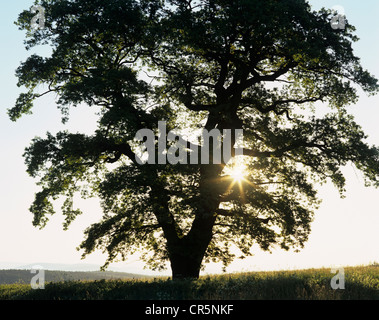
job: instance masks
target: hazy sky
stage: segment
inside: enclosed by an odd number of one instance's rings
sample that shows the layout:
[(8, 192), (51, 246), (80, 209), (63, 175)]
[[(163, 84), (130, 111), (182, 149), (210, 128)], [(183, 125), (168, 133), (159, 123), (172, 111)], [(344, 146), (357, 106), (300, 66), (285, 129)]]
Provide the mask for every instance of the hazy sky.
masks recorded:
[[(33, 4), (33, 0), (18, 0), (16, 1), (3, 1), (0, 13), (1, 72), (0, 79), (0, 132), (1, 140), (0, 175), (2, 180), (0, 186), (0, 262), (30, 263), (41, 262), (63, 263), (67, 264), (80, 262), (80, 253), (75, 249), (83, 239), (83, 230), (91, 224), (99, 220), (102, 215), (95, 200), (83, 202), (82, 208), (85, 213), (76, 220), (68, 231), (62, 231), (63, 218), (58, 212), (43, 231), (32, 227), (32, 217), (28, 210), (36, 191), (35, 181), (27, 175), (22, 154), (34, 136), (44, 136), (47, 131), (54, 133), (65, 128), (60, 121), (60, 114), (54, 104), (54, 96), (47, 96), (37, 102), (32, 116), (25, 116), (16, 123), (12, 123), (7, 116), (6, 109), (12, 107), (18, 95), (23, 90), (16, 86), (15, 70), (32, 52), (25, 51), (23, 43), (24, 35), (13, 23), (21, 11), (28, 8)], [(232, 264), (227, 271), (238, 271), (316, 267), (330, 267), (348, 265), (365, 264), (379, 260), (379, 212), (378, 208), (379, 190), (364, 187), (360, 173), (351, 167), (346, 167), (348, 181), (346, 199), (340, 199), (336, 190), (330, 184), (320, 188), (320, 196), (323, 200), (322, 206), (316, 213), (310, 238), (304, 250), (300, 253), (278, 251), (270, 254), (257, 251), (255, 256)], [(354, 45), (357, 55), (361, 58), (363, 66), (379, 79), (379, 19), (379, 1), (375, 0), (358, 1), (354, 0), (327, 1), (311, 0), (311, 4), (316, 9), (323, 7), (331, 8), (336, 5), (342, 6), (350, 23), (356, 26), (360, 41)], [(349, 109), (355, 116), (357, 121), (369, 136), (369, 143), (379, 145), (379, 97), (366, 97), (363, 93), (358, 103)], [(95, 124), (85, 107), (73, 111), (68, 127), (73, 131), (92, 131)], [(141, 265), (133, 258), (128, 262), (116, 266), (128, 267), (131, 272), (138, 272)], [(104, 263), (104, 257), (99, 253), (88, 257), (83, 263)], [(209, 266), (205, 272), (210, 272), (220, 270), (215, 266)]]

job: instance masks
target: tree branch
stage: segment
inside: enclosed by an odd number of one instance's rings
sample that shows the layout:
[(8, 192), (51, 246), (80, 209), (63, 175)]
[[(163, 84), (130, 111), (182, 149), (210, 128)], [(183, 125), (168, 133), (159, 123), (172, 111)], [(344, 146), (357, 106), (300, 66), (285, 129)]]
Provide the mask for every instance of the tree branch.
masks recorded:
[(245, 148), (243, 148), (243, 155), (247, 156), (256, 157), (279, 157), (283, 156), (283, 154), (289, 151), (296, 149), (300, 147), (320, 147), (320, 146), (313, 143), (309, 143), (302, 140), (299, 140), (285, 147), (280, 148), (274, 151), (259, 151), (251, 149)]
[(238, 216), (242, 217), (253, 218), (253, 219), (261, 222), (262, 223), (267, 223), (271, 220), (268, 218), (264, 219), (251, 216), (245, 213), (237, 212), (232, 212), (229, 210), (221, 209), (217, 209), (216, 214), (227, 217), (234, 217)]
[(269, 75), (258, 75), (256, 72), (255, 75), (251, 78), (247, 79), (244, 84), (243, 82), (241, 85), (242, 89), (244, 90), (259, 82), (269, 82), (274, 81), (281, 76), (285, 74), (292, 68), (296, 67), (297, 63), (293, 62), (288, 62), (285, 66), (279, 69), (273, 73)]

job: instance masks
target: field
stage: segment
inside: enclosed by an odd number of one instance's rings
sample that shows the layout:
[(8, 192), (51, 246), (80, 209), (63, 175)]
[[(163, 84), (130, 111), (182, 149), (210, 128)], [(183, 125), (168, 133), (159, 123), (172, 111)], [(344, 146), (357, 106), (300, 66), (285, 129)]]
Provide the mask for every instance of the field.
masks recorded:
[(345, 290), (332, 290), (331, 281), (334, 275), (330, 269), (314, 269), (295, 271), (265, 272), (241, 273), (207, 276), (195, 281), (186, 280), (174, 281), (165, 278), (117, 280), (73, 281), (47, 283), (44, 290), (32, 290), (30, 284), (16, 284), (0, 285), (0, 300), (379, 300), (379, 266), (349, 267), (345, 268)]

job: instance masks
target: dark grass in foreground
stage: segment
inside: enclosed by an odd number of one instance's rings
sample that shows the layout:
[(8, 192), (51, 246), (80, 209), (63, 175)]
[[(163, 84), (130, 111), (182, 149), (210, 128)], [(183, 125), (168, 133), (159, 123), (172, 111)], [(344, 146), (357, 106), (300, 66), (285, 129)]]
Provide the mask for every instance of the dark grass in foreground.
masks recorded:
[(345, 290), (332, 290), (330, 283), (333, 276), (330, 269), (315, 269), (296, 271), (243, 273), (211, 276), (202, 277), (197, 281), (183, 280), (154, 279), (82, 281), (74, 281), (55, 283), (47, 283), (44, 290), (32, 290), (30, 285), (22, 284), (4, 285), (0, 286), (0, 299), (5, 300), (135, 300), (257, 300), (261, 299), (268, 300), (280, 300), (284, 299), (293, 300), (379, 300), (379, 267), (375, 266), (351, 267), (345, 268)]

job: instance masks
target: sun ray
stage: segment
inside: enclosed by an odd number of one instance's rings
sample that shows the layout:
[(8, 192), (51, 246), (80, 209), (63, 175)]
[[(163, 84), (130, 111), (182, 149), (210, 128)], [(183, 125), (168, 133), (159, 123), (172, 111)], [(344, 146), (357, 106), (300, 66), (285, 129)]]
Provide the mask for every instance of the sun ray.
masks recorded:
[(238, 186), (240, 196), (244, 203), (244, 185), (249, 185), (253, 186), (253, 184), (249, 181), (248, 177), (249, 175), (249, 171), (247, 166), (243, 159), (238, 158), (237, 160), (236, 158), (224, 168), (224, 179), (229, 179), (230, 183), (226, 191), (226, 194), (230, 192), (233, 188)]

